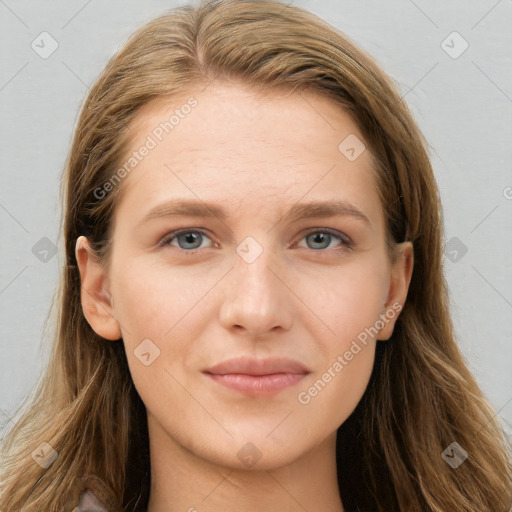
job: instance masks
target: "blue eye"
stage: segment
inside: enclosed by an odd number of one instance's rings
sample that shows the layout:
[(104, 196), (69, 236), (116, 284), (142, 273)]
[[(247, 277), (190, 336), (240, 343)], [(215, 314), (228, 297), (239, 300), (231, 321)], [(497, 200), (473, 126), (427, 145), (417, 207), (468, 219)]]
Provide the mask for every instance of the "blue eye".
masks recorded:
[[(314, 249), (312, 250), (326, 249), (329, 247), (330, 243), (333, 239), (338, 239), (341, 243), (342, 248), (348, 249), (352, 247), (351, 241), (345, 236), (340, 233), (329, 230), (318, 230), (305, 235), (304, 239), (308, 240), (314, 244), (319, 244), (323, 247), (307, 247)], [(327, 247), (322, 245), (327, 241)]]
[[(162, 246), (172, 246), (190, 253), (193, 253), (200, 248), (203, 238), (211, 239), (203, 230), (197, 230), (183, 229), (169, 234), (158, 244)], [(328, 248), (333, 239), (337, 239), (342, 243), (333, 250), (350, 250), (353, 246), (351, 240), (345, 235), (339, 232), (327, 229), (312, 231), (304, 236), (301, 240), (305, 240), (313, 244), (319, 244), (320, 247), (309, 246), (305, 247), (317, 251)], [(177, 244), (171, 242), (176, 240)]]
[(161, 245), (176, 245), (170, 242), (175, 239), (178, 241), (178, 248), (180, 249), (187, 250), (187, 252), (191, 252), (196, 249), (200, 248), (201, 242), (201, 237), (205, 237), (209, 238), (203, 231), (181, 230), (182, 231), (173, 232), (167, 237), (162, 240)]

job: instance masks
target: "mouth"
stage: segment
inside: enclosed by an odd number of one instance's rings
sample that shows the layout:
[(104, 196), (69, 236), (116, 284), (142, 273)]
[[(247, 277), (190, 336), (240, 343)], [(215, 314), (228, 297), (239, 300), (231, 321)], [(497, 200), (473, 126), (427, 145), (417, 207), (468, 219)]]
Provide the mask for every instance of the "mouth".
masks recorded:
[(265, 359), (258, 359), (242, 357), (222, 362), (202, 372), (217, 383), (229, 388), (250, 396), (269, 396), (295, 385), (311, 372), (306, 367), (297, 361), (285, 358)]

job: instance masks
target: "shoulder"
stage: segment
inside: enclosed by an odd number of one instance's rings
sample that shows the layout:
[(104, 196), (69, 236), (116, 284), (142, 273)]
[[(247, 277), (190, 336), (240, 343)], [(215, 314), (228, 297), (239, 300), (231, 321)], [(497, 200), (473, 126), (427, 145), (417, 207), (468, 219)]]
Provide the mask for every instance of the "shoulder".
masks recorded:
[(101, 478), (97, 475), (93, 474), (84, 474), (76, 479), (75, 486), (75, 495), (73, 499), (70, 503), (70, 507), (76, 507), (69, 512), (119, 512), (119, 508), (117, 505), (117, 500), (112, 488)]
[(80, 495), (79, 502), (75, 508), (71, 512), (110, 512), (104, 503), (100, 501), (98, 497), (95, 495), (91, 489), (85, 489)]

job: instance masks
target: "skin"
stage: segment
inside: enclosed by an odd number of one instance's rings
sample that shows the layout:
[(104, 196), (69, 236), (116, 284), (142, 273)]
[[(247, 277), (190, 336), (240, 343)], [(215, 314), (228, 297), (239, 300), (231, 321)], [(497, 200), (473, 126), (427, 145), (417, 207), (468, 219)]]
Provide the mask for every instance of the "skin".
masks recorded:
[[(108, 269), (93, 258), (86, 237), (78, 238), (76, 252), (81, 278), (83, 311), (92, 328), (106, 340), (123, 340), (133, 381), (147, 409), (151, 456), (151, 491), (148, 511), (247, 511), (257, 509), (266, 511), (343, 510), (337, 482), (335, 452), (336, 430), (356, 407), (369, 381), (377, 342), (391, 337), (397, 313), (306, 405), (298, 401), (298, 394), (308, 389), (324, 375), (364, 329), (374, 325), (386, 311), (405, 302), (413, 265), (412, 244), (406, 242), (397, 246), (399, 256), (392, 262), (386, 249), (384, 215), (370, 167), (369, 149), (350, 162), (337, 147), (351, 133), (364, 140), (353, 120), (336, 104), (317, 93), (262, 91), (240, 83), (216, 80), (210, 86), (191, 88), (181, 95), (144, 106), (131, 128), (134, 136), (132, 149), (138, 149), (157, 126), (192, 95), (199, 103), (119, 184), (126, 192), (114, 216), (114, 239), (111, 264)], [(258, 358), (289, 357), (305, 364), (311, 372), (298, 383), (271, 396), (248, 396), (220, 385), (203, 374), (201, 370), (241, 354)], [(193, 199), (223, 205), (230, 217), (166, 217), (139, 224), (149, 209), (173, 199)], [(297, 202), (335, 199), (350, 202), (366, 215), (370, 223), (347, 215), (289, 221), (283, 215)], [(248, 235), (264, 250), (250, 264), (235, 251)], [(160, 350), (160, 355), (147, 366), (133, 353), (145, 338)], [(205, 230), (205, 236), (172, 238), (167, 235), (179, 229)], [(248, 443), (245, 450), (259, 460), (251, 466), (236, 454)], [(326, 227), (340, 232), (341, 237), (324, 235)], [(347, 235), (354, 244), (349, 249), (343, 243)], [(169, 245), (157, 245), (167, 236)]]

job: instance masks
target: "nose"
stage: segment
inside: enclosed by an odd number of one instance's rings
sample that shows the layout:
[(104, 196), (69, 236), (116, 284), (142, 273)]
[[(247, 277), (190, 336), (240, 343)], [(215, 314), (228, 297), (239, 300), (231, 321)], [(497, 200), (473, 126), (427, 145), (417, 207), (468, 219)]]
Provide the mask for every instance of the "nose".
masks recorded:
[[(224, 287), (224, 294), (220, 311), (220, 323), (225, 329), (252, 337), (262, 337), (272, 331), (289, 330), (292, 324), (294, 303), (294, 296), (290, 288), (290, 277), (285, 268), (269, 250), (265, 248), (253, 261), (254, 253), (249, 257), (236, 255), (234, 267), (228, 274)], [(251, 252), (256, 249), (251, 246)]]

